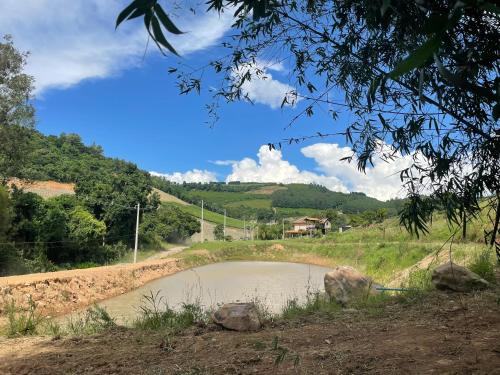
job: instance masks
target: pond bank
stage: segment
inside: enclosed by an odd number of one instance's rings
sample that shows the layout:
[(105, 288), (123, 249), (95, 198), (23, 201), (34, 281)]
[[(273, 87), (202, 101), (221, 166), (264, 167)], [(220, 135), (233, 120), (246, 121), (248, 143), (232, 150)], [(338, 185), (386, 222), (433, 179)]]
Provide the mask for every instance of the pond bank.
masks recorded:
[(27, 306), (29, 295), (37, 305), (37, 310), (44, 315), (58, 315), (77, 310), (90, 305), (95, 302), (119, 295), (141, 286), (155, 279), (176, 273), (182, 269), (178, 259), (162, 259), (141, 262), (136, 264), (122, 264), (92, 268), (33, 274), (4, 277), (0, 277), (0, 315), (5, 313), (6, 306), (12, 301), (19, 306)]

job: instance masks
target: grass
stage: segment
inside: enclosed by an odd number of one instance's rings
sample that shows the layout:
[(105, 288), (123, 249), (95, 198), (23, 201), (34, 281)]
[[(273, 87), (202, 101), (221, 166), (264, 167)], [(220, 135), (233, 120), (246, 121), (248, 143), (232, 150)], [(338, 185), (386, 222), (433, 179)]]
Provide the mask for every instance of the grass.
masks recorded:
[(220, 206), (233, 203), (239, 203), (243, 204), (245, 201), (256, 200), (265, 200), (270, 201), (269, 198), (260, 194), (252, 194), (244, 192), (220, 192), (214, 191), (194, 190), (190, 190), (188, 193), (191, 198), (195, 199), (204, 200)]
[[(217, 224), (224, 224), (224, 215), (210, 211), (205, 209), (204, 212), (204, 220)], [(201, 218), (201, 207), (193, 205), (186, 206), (184, 205), (176, 205), (176, 206), (185, 212), (197, 218)], [(241, 220), (229, 217), (226, 217), (226, 226), (231, 227), (242, 229), (245, 223)], [(169, 204), (174, 204), (173, 202)]]
[(239, 207), (243, 206), (244, 207), (257, 208), (270, 209), (272, 205), (272, 201), (269, 199), (250, 199), (248, 200), (233, 202), (224, 205), (224, 207)]
[(13, 300), (8, 304), (6, 308), (8, 323), (5, 330), (4, 327), (5, 335), (8, 337), (34, 335), (39, 332), (39, 327), (43, 320), (36, 310), (36, 304), (29, 295), (28, 302), (28, 307), (24, 309), (16, 305)]
[(177, 311), (170, 308), (166, 302), (159, 295), (159, 291), (155, 294), (151, 293), (150, 295), (143, 296), (143, 303), (140, 307), (140, 316), (133, 322), (133, 327), (144, 330), (165, 330), (172, 333), (176, 333), (196, 324), (203, 324), (207, 322), (209, 314), (203, 310), (199, 302), (182, 304), (181, 309)]
[(495, 282), (495, 268), (494, 264), (495, 260), (494, 252), (492, 248), (488, 248), (479, 253), (476, 253), (471, 262), (469, 266), (470, 270), (474, 272), (484, 279), (490, 282)]

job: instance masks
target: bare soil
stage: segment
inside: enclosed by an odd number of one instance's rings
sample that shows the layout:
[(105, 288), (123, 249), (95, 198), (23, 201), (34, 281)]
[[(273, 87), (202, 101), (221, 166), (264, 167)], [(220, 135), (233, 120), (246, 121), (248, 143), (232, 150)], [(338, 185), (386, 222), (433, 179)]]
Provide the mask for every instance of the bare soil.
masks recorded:
[(48, 338), (23, 338), (0, 341), (0, 374), (32, 374), (249, 374), (500, 374), (500, 311), (497, 291), (478, 294), (451, 294), (436, 292), (422, 301), (409, 304), (388, 303), (380, 310), (346, 311), (330, 316), (311, 315), (290, 321), (268, 323), (264, 330), (252, 333), (225, 331), (213, 325), (191, 329), (178, 336), (169, 338), (163, 332), (147, 332), (124, 328), (118, 328), (96, 336), (55, 340)]

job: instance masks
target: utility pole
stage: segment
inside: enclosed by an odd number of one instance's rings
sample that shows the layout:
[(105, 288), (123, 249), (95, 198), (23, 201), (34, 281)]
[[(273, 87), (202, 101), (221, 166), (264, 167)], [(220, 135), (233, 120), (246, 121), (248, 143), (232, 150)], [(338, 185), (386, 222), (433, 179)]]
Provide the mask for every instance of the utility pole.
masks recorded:
[(224, 209), (224, 226), (223, 235), (224, 237), (223, 239), (225, 242), (226, 238), (226, 209)]
[(139, 224), (140, 205), (140, 203), (138, 203), (137, 206), (136, 226), (135, 240), (134, 255), (134, 263), (138, 262), (137, 261), (138, 242)]
[(284, 241), (285, 237), (285, 233), (284, 222), (284, 217), (282, 220), (282, 238)]
[(244, 231), (244, 240), (246, 240), (246, 220), (244, 217), (244, 229), (243, 227)]
[(202, 199), (201, 204), (201, 241), (203, 244), (204, 240), (204, 202)]

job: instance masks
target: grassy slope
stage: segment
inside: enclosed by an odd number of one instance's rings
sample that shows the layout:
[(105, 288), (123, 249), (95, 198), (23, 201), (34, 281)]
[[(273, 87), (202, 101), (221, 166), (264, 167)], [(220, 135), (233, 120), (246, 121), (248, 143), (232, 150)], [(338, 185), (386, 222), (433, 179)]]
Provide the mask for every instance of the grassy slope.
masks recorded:
[[(342, 234), (332, 232), (328, 237), (317, 239), (298, 239), (279, 241), (259, 241), (215, 242), (196, 244), (182, 254), (185, 261), (195, 264), (202, 264), (208, 262), (207, 258), (211, 258), (209, 262), (228, 260), (255, 260), (292, 261), (319, 264), (328, 266), (341, 265), (350, 265), (371, 276), (378, 282), (386, 284), (398, 275), (400, 271), (412, 266), (427, 256), (436, 252), (447, 253), (449, 249), (449, 242), (444, 246), (450, 235), (451, 231), (442, 217), (437, 217), (434, 221), (430, 235), (419, 238), (413, 238), (397, 225), (397, 220), (393, 219), (386, 221), (383, 225), (366, 228), (356, 228)], [(474, 257), (486, 249), (481, 241), (482, 226), (480, 222), (471, 224), (467, 239), (461, 242), (459, 234), (452, 246), (452, 253), (454, 261), (460, 264), (467, 264)], [(383, 229), (385, 226), (385, 238)]]
[[(180, 208), (183, 211), (189, 214), (198, 218), (201, 218), (201, 208), (197, 206), (193, 205), (182, 205), (175, 203), (167, 203), (169, 204), (173, 204)], [(204, 220), (217, 224), (224, 224), (224, 215), (219, 214), (208, 210), (204, 210)], [(242, 229), (245, 223), (241, 220), (229, 217), (226, 217), (226, 226), (231, 227)]]
[(237, 202), (242, 204), (246, 201), (260, 199), (264, 199), (268, 200), (268, 197), (264, 195), (254, 194), (250, 194), (243, 192), (225, 192), (211, 191), (195, 190), (191, 190), (187, 192), (191, 197), (195, 199), (204, 200), (221, 206), (232, 203)]

